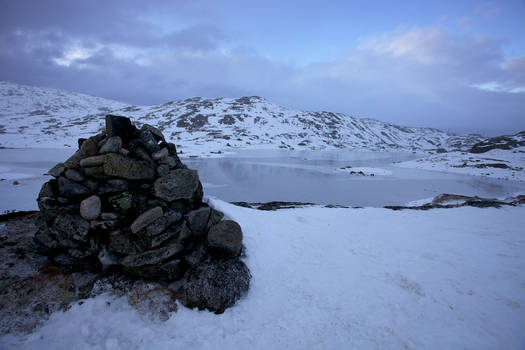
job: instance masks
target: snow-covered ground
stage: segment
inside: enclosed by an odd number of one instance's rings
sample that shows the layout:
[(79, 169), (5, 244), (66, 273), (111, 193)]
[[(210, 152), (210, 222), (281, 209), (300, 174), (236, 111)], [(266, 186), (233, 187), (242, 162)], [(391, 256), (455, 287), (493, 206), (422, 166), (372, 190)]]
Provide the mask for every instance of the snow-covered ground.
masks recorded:
[(525, 181), (525, 147), (519, 147), (512, 150), (505, 150), (495, 149), (484, 153), (478, 154), (459, 152), (453, 152), (435, 155), (414, 160), (397, 163), (393, 164), (399, 167), (439, 171), (486, 177), (498, 179), (521, 181)]
[(247, 296), (221, 315), (181, 307), (164, 324), (140, 315), (123, 299), (102, 295), (75, 305), (69, 311), (54, 314), (44, 326), (25, 336), (10, 335), (0, 338), (0, 348), (37, 349), (343, 349), (523, 349), (525, 345), (525, 242), (524, 237), (525, 207), (439, 209), (426, 211), (374, 209), (331, 209), (315, 207), (267, 212), (237, 207), (213, 198), (210, 203), (241, 224), (248, 253), (246, 261), (253, 275), (251, 288)]
[(350, 174), (350, 175), (371, 176), (385, 176), (392, 175), (391, 171), (386, 169), (369, 167), (357, 167), (345, 166), (347, 167), (342, 167), (336, 170), (338, 171)]

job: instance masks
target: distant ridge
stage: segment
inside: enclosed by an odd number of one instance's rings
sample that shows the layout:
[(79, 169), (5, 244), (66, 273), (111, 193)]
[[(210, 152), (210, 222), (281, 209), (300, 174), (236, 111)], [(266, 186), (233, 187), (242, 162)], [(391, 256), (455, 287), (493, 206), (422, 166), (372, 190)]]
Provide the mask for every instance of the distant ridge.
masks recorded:
[(76, 138), (97, 133), (102, 127), (104, 115), (110, 113), (129, 116), (139, 125), (146, 123), (156, 126), (185, 153), (198, 154), (220, 151), (224, 152), (235, 148), (250, 149), (344, 149), (374, 151), (431, 151), (470, 150), (473, 145), (487, 139), (479, 135), (456, 135), (432, 128), (398, 126), (367, 118), (359, 118), (339, 113), (298, 111), (282, 107), (258, 96), (235, 98), (216, 98), (210, 99), (197, 97), (150, 106), (135, 106), (111, 100), (54, 89), (28, 86), (0, 81), (0, 147), (47, 147), (51, 148), (76, 147)]

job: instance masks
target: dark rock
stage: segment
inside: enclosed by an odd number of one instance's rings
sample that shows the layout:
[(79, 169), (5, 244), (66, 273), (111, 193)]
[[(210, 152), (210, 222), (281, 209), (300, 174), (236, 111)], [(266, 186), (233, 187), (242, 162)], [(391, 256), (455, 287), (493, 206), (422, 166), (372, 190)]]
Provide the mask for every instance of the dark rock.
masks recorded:
[(191, 267), (195, 266), (201, 263), (206, 257), (207, 251), (206, 252), (206, 247), (202, 245), (200, 245), (192, 251), (184, 255), (184, 261)]
[(210, 220), (209, 218), (208, 228), (218, 223), (223, 219), (224, 215), (225, 214), (220, 211), (216, 210), (212, 208), (211, 211)]
[(118, 152), (118, 153), (122, 155), (127, 156), (129, 155), (130, 151), (124, 148), (120, 148)]
[[(197, 171), (184, 169), (177, 169), (171, 171), (166, 175), (157, 179), (154, 184), (154, 192), (156, 196), (167, 201), (172, 201), (182, 199), (198, 202), (202, 201), (202, 186), (200, 183)], [(199, 186), (200, 188), (200, 194), (199, 191)]]
[(111, 153), (118, 153), (120, 148), (122, 147), (122, 140), (121, 138), (117, 136), (112, 136), (114, 137), (109, 137), (102, 146), (99, 151), (100, 154)]
[(82, 158), (86, 157), (90, 157), (96, 155), (98, 151), (98, 144), (97, 146), (98, 141), (93, 137), (89, 138), (83, 142), (80, 148), (80, 154)]
[(152, 126), (148, 124), (144, 124), (141, 129), (141, 131), (148, 131), (159, 141), (165, 141), (164, 135), (162, 133), (159, 129)]
[(105, 156), (101, 155), (97, 155), (99, 156), (91, 156), (83, 159), (79, 162), (80, 166), (84, 168), (89, 167), (96, 167), (101, 166), (104, 164), (105, 160)]
[(130, 180), (153, 180), (155, 176), (155, 169), (151, 167), (150, 163), (144, 161), (140, 161), (117, 154), (110, 153), (105, 156), (104, 171), (106, 175), (114, 176), (124, 178)]
[(69, 158), (64, 162), (64, 164), (67, 168), (72, 169), (78, 169), (80, 166), (80, 162), (82, 158), (80, 151), (77, 151)]
[(90, 228), (94, 230), (99, 230), (106, 231), (116, 229), (118, 226), (118, 221), (116, 220), (95, 220), (90, 222)]
[(182, 216), (180, 213), (173, 211), (165, 212), (164, 215), (151, 223), (146, 227), (146, 231), (148, 235), (153, 236), (161, 234), (166, 228), (175, 222), (180, 220)]
[(140, 139), (145, 149), (151, 154), (155, 153), (155, 152), (159, 151), (160, 147), (157, 141), (151, 132), (147, 130), (144, 130), (140, 132)]
[(118, 220), (120, 216), (118, 213), (110, 212), (103, 212), (105, 213), (101, 213), (100, 216), (101, 220)]
[[(84, 173), (88, 176), (98, 177), (102, 176), (103, 178), (104, 174), (104, 167), (102, 166), (95, 166), (93, 167), (89, 167), (84, 169)], [(102, 177), (101, 179), (103, 179)]]
[(80, 259), (72, 256), (66, 253), (62, 253), (55, 257), (54, 260), (57, 264), (61, 265), (64, 268), (69, 271), (75, 271), (90, 270), (92, 267), (90, 261), (87, 259)]
[(180, 252), (184, 249), (183, 245), (177, 242), (157, 249), (145, 251), (145, 252), (133, 255), (129, 255), (123, 258), (120, 262), (120, 264), (126, 267), (136, 267), (140, 266), (157, 264), (165, 261), (172, 257), (176, 254)]
[(100, 197), (96, 196), (98, 195), (93, 195), (81, 201), (80, 206), (80, 215), (84, 218), (88, 220), (93, 220), (97, 218), (100, 214), (101, 212), (101, 202)]
[(43, 185), (39, 193), (38, 198), (47, 197), (52, 197), (56, 196), (56, 194), (54, 190), (54, 186), (56, 185), (56, 180), (49, 180)]
[(169, 154), (169, 153), (167, 148), (163, 148), (158, 151), (152, 154), (152, 158), (155, 160), (159, 160), (168, 156)]
[(233, 305), (238, 300), (248, 291), (251, 275), (246, 265), (241, 261), (237, 259), (230, 259), (228, 260), (219, 260), (200, 264), (189, 269), (184, 276), (183, 283), (184, 297), (182, 301), (184, 305), (191, 308), (196, 307), (200, 309), (207, 309), (216, 313), (222, 313), (227, 308)]
[(96, 190), (99, 187), (100, 183), (96, 179), (90, 178), (86, 178), (85, 182), (84, 180), (84, 185), (92, 190)]
[(442, 153), (446, 153), (447, 151), (446, 149), (442, 148), (438, 148), (436, 151), (436, 153), (440, 154)]
[(106, 184), (102, 185), (98, 191), (100, 194), (113, 193), (126, 191), (129, 187), (129, 181), (122, 179), (111, 179), (106, 182)]
[(184, 168), (183, 164), (177, 156), (168, 156), (159, 160), (159, 163), (162, 165), (166, 165), (171, 169), (177, 169)]
[(54, 234), (64, 236), (64, 237), (80, 241), (85, 240), (90, 228), (89, 222), (78, 215), (63, 214), (56, 217), (51, 228), (51, 230)]
[(151, 280), (176, 280), (182, 277), (185, 271), (183, 263), (179, 259), (175, 259), (165, 263), (157, 265), (149, 265), (134, 267), (124, 267), (123, 271), (127, 274), (133, 276)]
[(37, 242), (36, 243), (35, 247), (40, 253), (44, 254), (48, 254), (58, 248), (58, 242), (46, 227), (40, 227), (36, 233), (34, 237)]
[(130, 236), (121, 230), (117, 230), (110, 233), (109, 238), (109, 242), (108, 249), (113, 252), (126, 255), (135, 254), (138, 252), (136, 246), (132, 242)]
[(185, 222), (182, 222), (174, 227), (170, 227), (165, 231), (157, 235), (150, 237), (150, 242), (149, 247), (153, 248), (157, 247), (163, 244), (172, 238), (176, 237), (177, 241), (182, 244), (186, 238), (190, 237), (192, 233), (187, 226)]
[(47, 221), (53, 220), (57, 216), (61, 214), (73, 214), (78, 213), (79, 208), (79, 204), (64, 204), (59, 202), (57, 198), (47, 197), (40, 197), (37, 201), (40, 212), (43, 218)]
[(57, 177), (61, 175), (67, 169), (64, 163), (58, 163), (46, 173), (44, 174), (49, 175), (50, 175), (56, 178)]
[(152, 157), (150, 155), (144, 148), (140, 147), (135, 147), (137, 148), (134, 148), (133, 154), (138, 158), (148, 162), (152, 167), (154, 164)]
[(208, 223), (210, 218), (211, 210), (209, 207), (203, 207), (192, 211), (188, 213), (185, 217), (189, 227), (195, 237), (201, 237), (206, 234), (208, 228)]
[(60, 176), (58, 179), (58, 190), (60, 195), (68, 198), (72, 198), (84, 196), (88, 195), (92, 192), (90, 189), (83, 185), (70, 180), (64, 177)]
[(121, 140), (125, 142), (133, 138), (135, 133), (136, 129), (132, 124), (129, 118), (123, 117), (124, 116), (106, 115), (106, 133), (107, 137), (119, 136)]
[(160, 177), (164, 176), (168, 174), (170, 170), (170, 167), (166, 164), (162, 164), (157, 167), (157, 173), (159, 177)]
[(143, 213), (135, 219), (133, 223), (130, 228), (133, 233), (136, 233), (144, 228), (159, 218), (163, 216), (163, 211), (161, 207), (156, 207), (154, 208), (149, 210)]
[(65, 171), (65, 177), (76, 182), (81, 182), (85, 181), (85, 177), (78, 171), (74, 169), (69, 169)]
[(219, 254), (230, 256), (235, 256), (239, 255), (242, 249), (242, 232), (241, 228), (237, 222), (230, 220), (224, 220), (211, 227), (208, 233), (207, 238), (208, 247)]

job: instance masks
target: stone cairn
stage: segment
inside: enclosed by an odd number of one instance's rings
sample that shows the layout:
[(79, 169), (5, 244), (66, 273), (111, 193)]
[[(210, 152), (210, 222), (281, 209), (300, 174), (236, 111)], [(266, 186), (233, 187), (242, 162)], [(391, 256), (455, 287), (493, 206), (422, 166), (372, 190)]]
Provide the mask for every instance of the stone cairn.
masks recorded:
[(178, 158), (175, 145), (167, 142), (159, 129), (146, 124), (139, 131), (127, 117), (108, 115), (106, 119), (106, 131), (86, 139), (78, 139), (79, 149), (70, 158), (49, 170), (48, 174), (54, 177), (43, 185), (37, 199), (42, 223), (35, 236), (35, 245), (40, 252), (51, 257), (55, 263), (69, 269), (99, 271), (108, 269), (135, 277), (155, 280), (182, 281), (181, 301), (188, 307), (206, 308), (219, 313), (236, 302), (249, 288), (250, 272), (239, 258), (243, 250), (241, 227), (235, 221), (223, 220), (223, 214), (202, 202), (203, 190), (197, 171), (188, 169)]

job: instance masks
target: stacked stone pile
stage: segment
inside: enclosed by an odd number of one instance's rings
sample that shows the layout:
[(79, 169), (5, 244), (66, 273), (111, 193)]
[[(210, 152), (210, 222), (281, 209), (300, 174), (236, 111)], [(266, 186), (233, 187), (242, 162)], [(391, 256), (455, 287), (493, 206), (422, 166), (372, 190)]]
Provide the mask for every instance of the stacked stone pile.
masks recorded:
[(197, 171), (188, 169), (178, 158), (175, 145), (166, 141), (160, 130), (147, 124), (138, 130), (127, 117), (107, 115), (105, 132), (86, 139), (79, 139), (79, 149), (68, 159), (52, 168), (48, 173), (55, 178), (43, 184), (37, 200), (43, 222), (35, 236), (35, 244), (39, 251), (53, 258), (54, 262), (70, 269), (88, 269), (97, 271), (107, 268), (137, 277), (159, 280), (182, 280), (184, 293), (183, 302), (192, 307), (206, 308), (219, 313), (231, 305), (248, 289), (250, 276), (248, 269), (239, 258), (242, 251), (242, 231), (237, 222), (222, 219), (224, 214), (202, 203), (203, 190)]

